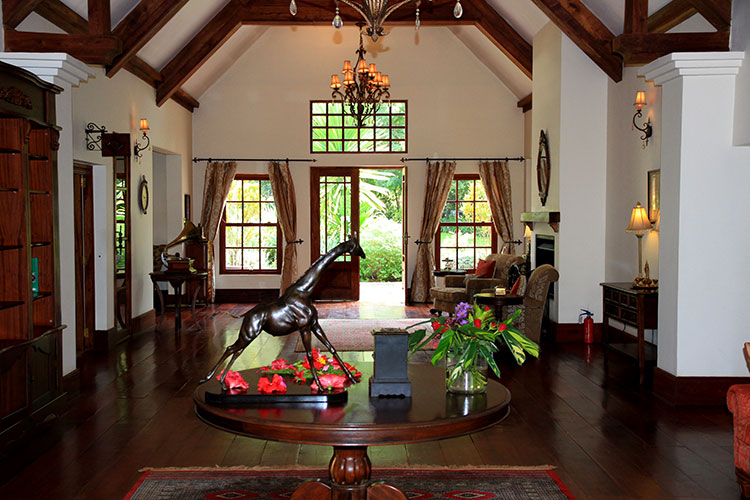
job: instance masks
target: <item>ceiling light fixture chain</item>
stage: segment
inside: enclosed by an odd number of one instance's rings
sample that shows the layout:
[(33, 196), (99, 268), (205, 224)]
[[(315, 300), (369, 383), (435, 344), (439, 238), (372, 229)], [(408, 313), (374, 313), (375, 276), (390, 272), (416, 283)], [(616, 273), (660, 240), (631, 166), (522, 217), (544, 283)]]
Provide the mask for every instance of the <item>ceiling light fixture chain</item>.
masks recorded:
[[(421, 23), (419, 7), (422, 0), (400, 0), (393, 3), (389, 0), (337, 0), (335, 15), (331, 24), (337, 29), (341, 28), (344, 24), (339, 11), (339, 2), (346, 4), (352, 8), (363, 17), (366, 22), (366, 28), (365, 32), (373, 41), (377, 41), (379, 37), (386, 36), (382, 25), (390, 15), (393, 12), (404, 5), (413, 3), (416, 4), (416, 11), (415, 26), (418, 31)], [(454, 17), (457, 19), (461, 17), (463, 13), (463, 8), (459, 0), (457, 0), (453, 10)], [(295, 0), (291, 0), (289, 10), (292, 16), (297, 15), (297, 5)]]
[(378, 71), (374, 63), (368, 65), (365, 57), (366, 51), (363, 44), (364, 23), (357, 23), (360, 29), (359, 38), (359, 47), (355, 64), (352, 66), (350, 60), (345, 60), (342, 72), (344, 76), (343, 86), (336, 74), (331, 76), (332, 99), (336, 102), (341, 102), (345, 109), (345, 113), (355, 119), (357, 127), (363, 127), (366, 119), (375, 115), (384, 99), (390, 99), (389, 87), (390, 87), (389, 77)]

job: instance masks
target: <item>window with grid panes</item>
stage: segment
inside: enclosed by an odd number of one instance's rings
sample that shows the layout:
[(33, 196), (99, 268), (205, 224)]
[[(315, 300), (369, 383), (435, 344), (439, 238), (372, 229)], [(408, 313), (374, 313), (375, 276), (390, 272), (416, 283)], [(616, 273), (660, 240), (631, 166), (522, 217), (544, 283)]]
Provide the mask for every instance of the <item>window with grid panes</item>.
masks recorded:
[(221, 225), (221, 272), (228, 274), (235, 273), (264, 274), (281, 273), (281, 248), (282, 236), (276, 213), (270, 181), (267, 175), (251, 175), (237, 174), (233, 180), (225, 207)]
[(453, 180), (436, 235), (435, 255), (437, 268), (445, 268), (444, 258), (450, 259), (455, 269), (475, 269), (479, 259), (483, 259), (497, 249), (497, 237), (492, 225), (490, 208), (484, 188), (477, 174), (456, 174)]
[(355, 119), (344, 113), (345, 105), (328, 101), (311, 101), (311, 153), (378, 153), (407, 152), (407, 101), (392, 101), (381, 104), (374, 117), (368, 117), (361, 128), (357, 127)]

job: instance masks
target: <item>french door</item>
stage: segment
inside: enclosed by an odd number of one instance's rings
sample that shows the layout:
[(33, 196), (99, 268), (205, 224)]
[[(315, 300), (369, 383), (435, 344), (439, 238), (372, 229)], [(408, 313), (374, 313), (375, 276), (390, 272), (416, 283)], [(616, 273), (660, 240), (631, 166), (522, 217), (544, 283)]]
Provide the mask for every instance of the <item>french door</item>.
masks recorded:
[(95, 304), (94, 281), (94, 250), (92, 169), (89, 165), (74, 164), (74, 221), (75, 243), (76, 321), (76, 351), (79, 354), (94, 347), (94, 330)]
[[(313, 262), (339, 244), (348, 240), (350, 235), (359, 235), (359, 168), (343, 167), (311, 167), (311, 258)], [(339, 256), (323, 273), (313, 292), (313, 299), (324, 300), (359, 300), (359, 257), (348, 255)]]

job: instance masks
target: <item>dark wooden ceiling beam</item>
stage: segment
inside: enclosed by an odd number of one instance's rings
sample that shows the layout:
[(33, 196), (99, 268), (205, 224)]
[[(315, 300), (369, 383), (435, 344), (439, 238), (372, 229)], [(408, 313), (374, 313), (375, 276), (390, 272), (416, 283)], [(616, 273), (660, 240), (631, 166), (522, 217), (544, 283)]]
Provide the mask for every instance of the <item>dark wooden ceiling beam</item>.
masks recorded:
[(517, 107), (522, 108), (522, 112), (526, 112), (531, 110), (532, 108), (532, 94), (528, 94), (527, 96), (521, 99), (517, 102)]
[(648, 0), (625, 0), (624, 33), (648, 33)]
[(648, 63), (664, 55), (674, 52), (700, 52), (727, 51), (729, 47), (729, 31), (724, 31), (709, 33), (670, 33), (648, 34), (624, 34), (616, 37), (613, 43), (613, 51), (622, 56), (626, 64), (632, 64), (636, 65)]
[(111, 23), (110, 0), (88, 0), (88, 19), (89, 33), (92, 35), (106, 36), (111, 34)]
[(731, 18), (732, 0), (690, 0), (693, 5), (702, 16), (718, 30), (721, 31), (729, 29), (731, 22)]
[[(88, 34), (88, 22), (74, 11), (58, 0), (44, 0), (36, 7), (35, 12), (65, 31), (71, 34)], [(126, 64), (125, 69), (156, 89), (157, 85), (163, 80), (160, 73), (138, 57), (134, 57)], [(174, 100), (190, 111), (199, 106), (199, 102), (181, 89), (175, 92)]]
[(76, 34), (60, 34), (25, 32), (21, 32), (8, 28), (5, 32), (5, 47), (7, 51), (22, 52), (65, 52), (88, 64), (108, 64), (121, 49), (119, 39), (112, 36), (104, 36)]
[(129, 60), (136, 56), (137, 52), (147, 44), (170, 19), (186, 4), (188, 0), (142, 0), (115, 28), (112, 32), (121, 39), (123, 48), (122, 53), (116, 57), (112, 64), (107, 69), (107, 76), (113, 77)]
[(174, 94), (180, 86), (202, 66), (231, 36), (241, 26), (242, 22), (239, 13), (241, 6), (238, 0), (232, 0), (207, 23), (169, 63), (162, 69), (163, 82), (157, 86), (156, 99), (157, 105), (160, 106)]
[(613, 80), (618, 83), (622, 78), (622, 60), (612, 52), (611, 46), (614, 36), (604, 24), (579, 0), (532, 0), (547, 16), (551, 20)]
[(2, 3), (3, 23), (11, 28), (16, 28), (36, 7), (42, 0), (3, 0)]
[(648, 33), (664, 33), (680, 24), (698, 12), (689, 0), (672, 0), (672, 1), (648, 17)]

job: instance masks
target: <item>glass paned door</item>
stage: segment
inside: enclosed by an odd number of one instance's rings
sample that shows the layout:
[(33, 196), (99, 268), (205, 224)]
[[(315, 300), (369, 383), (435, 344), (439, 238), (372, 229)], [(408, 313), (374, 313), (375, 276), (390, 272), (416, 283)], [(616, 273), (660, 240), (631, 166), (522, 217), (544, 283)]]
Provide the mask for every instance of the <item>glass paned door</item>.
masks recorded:
[[(357, 168), (335, 167), (311, 168), (311, 206), (312, 262), (348, 239), (350, 235), (359, 233), (359, 187), (358, 172)], [(328, 300), (359, 300), (359, 258), (347, 254), (339, 257), (325, 270), (313, 293), (313, 298)]]

